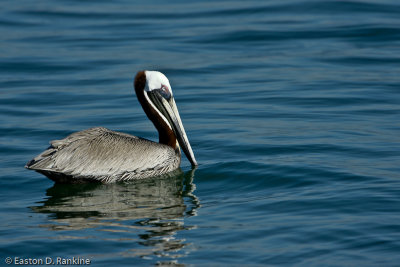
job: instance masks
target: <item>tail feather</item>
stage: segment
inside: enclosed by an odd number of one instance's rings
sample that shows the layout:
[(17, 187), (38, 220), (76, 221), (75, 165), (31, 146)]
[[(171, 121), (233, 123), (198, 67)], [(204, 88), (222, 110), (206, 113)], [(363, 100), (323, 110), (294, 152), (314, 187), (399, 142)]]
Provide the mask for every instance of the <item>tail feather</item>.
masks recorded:
[(59, 140), (54, 140), (50, 142), (51, 145), (44, 151), (26, 164), (24, 168), (35, 170), (52, 170), (53, 165), (53, 161), (51, 159), (53, 154), (74, 142), (86, 138), (100, 135), (106, 132), (110, 132), (111, 131), (103, 127), (95, 127), (89, 129), (78, 132), (73, 133), (63, 139)]
[(48, 163), (51, 156), (52, 155), (58, 150), (51, 146), (49, 148), (31, 160), (25, 165), (25, 168), (35, 170), (42, 169), (46, 169), (46, 163)]

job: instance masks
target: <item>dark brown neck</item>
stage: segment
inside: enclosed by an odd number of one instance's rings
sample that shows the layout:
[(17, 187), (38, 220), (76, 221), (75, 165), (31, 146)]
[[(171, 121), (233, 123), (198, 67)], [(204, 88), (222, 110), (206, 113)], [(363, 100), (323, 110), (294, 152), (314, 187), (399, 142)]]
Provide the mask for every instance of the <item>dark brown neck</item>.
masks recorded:
[(168, 125), (154, 108), (147, 100), (144, 94), (144, 90), (146, 85), (146, 77), (144, 71), (139, 71), (136, 76), (134, 82), (135, 91), (138, 99), (143, 109), (147, 116), (153, 123), (157, 130), (159, 134), (159, 143), (167, 145), (175, 149), (178, 147), (176, 146), (177, 140), (175, 134)]

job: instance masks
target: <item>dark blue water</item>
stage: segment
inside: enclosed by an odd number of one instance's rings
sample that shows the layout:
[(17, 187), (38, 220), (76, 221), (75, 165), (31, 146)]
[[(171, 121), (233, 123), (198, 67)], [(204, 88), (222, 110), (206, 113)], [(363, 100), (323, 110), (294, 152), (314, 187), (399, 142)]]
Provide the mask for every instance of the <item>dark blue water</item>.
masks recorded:
[[(41, 259), (78, 257), (91, 260), (93, 266), (166, 264), (204, 266), (214, 265), (359, 266), (399, 266), (400, 259), (400, 5), (398, 1), (243, 1), (175, 2), (153, 1), (120, 1), (2, 1), (0, 10), (0, 264), (10, 257)], [(143, 69), (154, 69), (164, 72), (170, 80), (181, 116), (199, 165), (195, 172), (190, 172), (190, 164), (184, 159), (181, 173), (174, 177), (111, 185), (57, 185), (38, 173), (24, 169), (25, 163), (45, 149), (50, 140), (60, 139), (75, 131), (101, 126), (155, 140), (158, 134), (145, 116), (134, 94), (132, 83), (135, 73)]]

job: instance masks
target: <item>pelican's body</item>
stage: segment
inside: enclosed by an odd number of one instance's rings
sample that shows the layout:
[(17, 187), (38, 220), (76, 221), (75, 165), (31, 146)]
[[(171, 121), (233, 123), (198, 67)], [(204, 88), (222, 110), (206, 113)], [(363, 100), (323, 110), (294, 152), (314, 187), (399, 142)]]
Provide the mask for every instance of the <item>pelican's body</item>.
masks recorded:
[(151, 71), (143, 71), (138, 73), (135, 79), (135, 89), (138, 99), (147, 115), (152, 121), (159, 133), (159, 143), (151, 141), (124, 133), (112, 131), (102, 127), (97, 127), (74, 133), (64, 139), (52, 141), (50, 147), (31, 161), (27, 163), (26, 168), (35, 170), (45, 175), (56, 182), (73, 183), (85, 181), (113, 182), (144, 178), (164, 174), (179, 168), (181, 158), (180, 145), (193, 166), (197, 164), (180, 119), (168, 80), (162, 73)]

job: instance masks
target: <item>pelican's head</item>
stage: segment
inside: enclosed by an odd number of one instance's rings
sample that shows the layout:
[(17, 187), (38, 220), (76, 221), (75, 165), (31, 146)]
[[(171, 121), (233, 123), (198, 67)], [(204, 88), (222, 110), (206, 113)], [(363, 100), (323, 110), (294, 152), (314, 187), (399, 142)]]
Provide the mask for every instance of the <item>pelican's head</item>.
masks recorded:
[[(153, 123), (159, 132), (160, 143), (165, 143), (175, 148), (176, 139), (192, 166), (198, 166), (183, 126), (173, 95), (169, 81), (165, 75), (157, 71), (139, 71), (135, 78), (134, 85), (137, 96), (146, 114)], [(172, 133), (174, 134), (175, 143), (171, 143)]]

